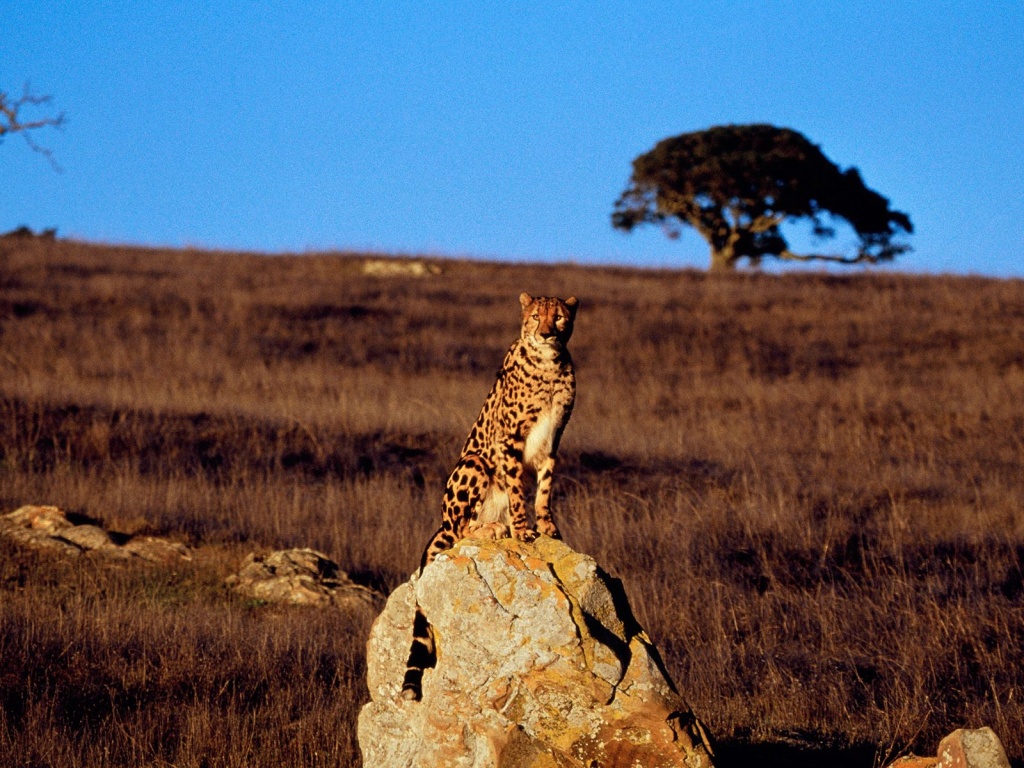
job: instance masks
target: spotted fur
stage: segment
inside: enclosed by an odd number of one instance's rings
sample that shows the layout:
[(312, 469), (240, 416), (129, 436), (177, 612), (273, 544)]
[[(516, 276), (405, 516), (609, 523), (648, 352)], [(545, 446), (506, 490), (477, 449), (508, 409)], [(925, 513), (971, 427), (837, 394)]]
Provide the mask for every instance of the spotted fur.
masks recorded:
[[(519, 298), (522, 309), (521, 334), (507, 352), (500, 372), (468, 437), (459, 460), (447, 481), (442, 512), (442, 524), (424, 549), (420, 571), (438, 555), (466, 536), (501, 538), (510, 534), (523, 541), (532, 541), (539, 534), (561, 538), (549, 505), (557, 451), (563, 431), (571, 415), (575, 397), (575, 374), (572, 360), (566, 345), (572, 333), (578, 302), (574, 296), (566, 299), (533, 297), (524, 292)], [(423, 670), (432, 665), (435, 655), (433, 632), (418, 605), (413, 628), (413, 641), (403, 685), (403, 697), (416, 700), (420, 699)], [(534, 528), (529, 525), (525, 492), (527, 472), (535, 473)]]

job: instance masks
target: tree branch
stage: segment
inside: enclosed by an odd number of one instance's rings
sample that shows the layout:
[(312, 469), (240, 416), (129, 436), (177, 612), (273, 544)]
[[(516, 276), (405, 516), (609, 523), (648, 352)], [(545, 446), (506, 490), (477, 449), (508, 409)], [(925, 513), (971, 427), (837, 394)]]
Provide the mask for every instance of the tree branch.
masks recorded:
[(848, 256), (828, 254), (798, 254), (787, 249), (775, 255), (779, 258), (785, 260), (809, 262), (810, 261), (822, 261), (845, 264), (870, 263), (876, 263), (881, 259), (868, 253), (861, 252), (854, 256)]
[(752, 234), (758, 234), (769, 231), (776, 228), (785, 220), (786, 216), (781, 214), (769, 215), (760, 216), (754, 219), (747, 228)]
[(61, 169), (54, 159), (52, 151), (36, 143), (30, 133), (45, 127), (62, 128), (65, 122), (64, 112), (32, 120), (26, 120), (21, 116), (25, 107), (36, 107), (48, 104), (52, 101), (51, 96), (38, 96), (31, 93), (30, 86), (26, 82), (21, 97), (14, 99), (5, 92), (0, 91), (0, 143), (7, 134), (21, 133), (29, 147), (45, 157), (56, 171), (60, 173)]

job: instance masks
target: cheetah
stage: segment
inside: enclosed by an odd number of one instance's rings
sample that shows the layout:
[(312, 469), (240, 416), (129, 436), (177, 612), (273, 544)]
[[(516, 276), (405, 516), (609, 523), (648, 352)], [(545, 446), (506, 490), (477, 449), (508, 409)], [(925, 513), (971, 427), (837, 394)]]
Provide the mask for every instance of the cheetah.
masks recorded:
[[(438, 555), (466, 536), (501, 538), (509, 534), (522, 541), (533, 541), (539, 534), (561, 538), (551, 513), (550, 500), (557, 449), (574, 405), (576, 385), (573, 362), (566, 345), (572, 333), (579, 302), (575, 297), (564, 298), (534, 297), (524, 292), (519, 298), (522, 310), (521, 334), (506, 353), (501, 370), (466, 441), (460, 457), (447, 482), (443, 503), (442, 524), (424, 549), (419, 572)], [(433, 665), (435, 658), (433, 635), (426, 617), (417, 605), (413, 627), (413, 640), (402, 689), (404, 699), (420, 700), (423, 669)], [(528, 524), (525, 485), (527, 470), (536, 473), (533, 529)]]

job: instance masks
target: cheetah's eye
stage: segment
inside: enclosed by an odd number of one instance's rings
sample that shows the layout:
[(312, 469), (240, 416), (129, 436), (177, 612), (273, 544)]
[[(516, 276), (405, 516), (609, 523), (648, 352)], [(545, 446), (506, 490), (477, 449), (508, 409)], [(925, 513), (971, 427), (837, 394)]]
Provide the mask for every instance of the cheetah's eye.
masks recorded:
[(539, 314), (536, 313), (532, 315), (532, 319), (537, 320), (539, 319)]

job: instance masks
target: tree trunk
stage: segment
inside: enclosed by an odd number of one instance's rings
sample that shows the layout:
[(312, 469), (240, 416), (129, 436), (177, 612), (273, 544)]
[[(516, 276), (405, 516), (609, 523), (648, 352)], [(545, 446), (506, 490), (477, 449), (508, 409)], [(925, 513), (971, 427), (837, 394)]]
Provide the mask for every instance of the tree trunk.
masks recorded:
[(711, 253), (711, 261), (709, 271), (713, 273), (722, 273), (735, 271), (736, 264), (738, 260), (733, 247), (731, 243), (717, 249), (712, 246)]

